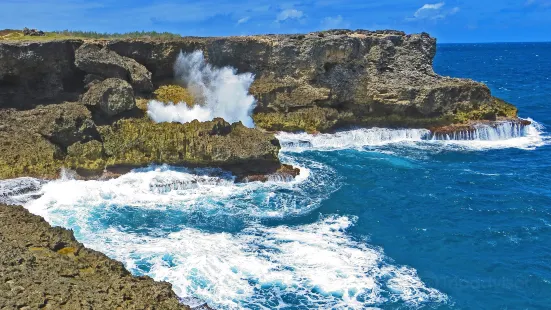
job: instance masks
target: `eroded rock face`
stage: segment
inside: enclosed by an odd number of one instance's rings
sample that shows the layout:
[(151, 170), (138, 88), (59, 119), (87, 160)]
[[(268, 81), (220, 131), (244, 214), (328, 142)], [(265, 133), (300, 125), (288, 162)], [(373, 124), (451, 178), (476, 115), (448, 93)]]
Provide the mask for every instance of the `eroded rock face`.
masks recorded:
[(28, 176), (53, 178), (57, 176), (64, 160), (66, 149), (77, 142), (83, 142), (98, 139), (99, 134), (88, 110), (82, 105), (78, 103), (67, 103), (46, 106), (24, 111), (8, 110), (0, 110), (0, 140), (2, 144), (0, 148), (0, 179)]
[(0, 205), (0, 218), (2, 222), (0, 226), (0, 308), (5, 309), (170, 309), (191, 309), (180, 303), (170, 284), (165, 282), (156, 282), (149, 277), (133, 277), (122, 264), (98, 252), (86, 248), (75, 239), (71, 231), (59, 227), (53, 228), (43, 218), (31, 214), (22, 207)]
[[(13, 66), (26, 68), (26, 55), (49, 56), (39, 67), (51, 66), (54, 72), (59, 72), (59, 66), (68, 62), (55, 57), (48, 48), (60, 49), (68, 58), (73, 57), (79, 70), (66, 71), (70, 74), (92, 74), (105, 78), (115, 77), (128, 80), (137, 92), (148, 92), (152, 91), (151, 82), (158, 85), (173, 78), (173, 66), (179, 52), (203, 51), (209, 63), (215, 66), (233, 66), (240, 72), (253, 72), (256, 78), (250, 90), (258, 102), (253, 117), (258, 127), (270, 130), (292, 130), (327, 131), (346, 126), (432, 127), (464, 122), (465, 118), (472, 120), (487, 120), (516, 117), (516, 109), (510, 109), (507, 104), (493, 98), (487, 86), (473, 81), (439, 76), (433, 71), (432, 63), (436, 50), (436, 40), (425, 33), (408, 35), (398, 31), (362, 31), (335, 30), (301, 35), (272, 35), (219, 38), (199, 38), (193, 37), (165, 40), (117, 40), (75, 43), (79, 50), (66, 49), (67, 42), (48, 45), (44, 43), (0, 43), (0, 52), (9, 56), (0, 59), (1, 68)], [(36, 77), (30, 70), (15, 74), (0, 74), (0, 78), (10, 82), (9, 92), (32, 92), (29, 86)], [(52, 91), (45, 89), (32, 90), (36, 97), (49, 97), (65, 92), (62, 81), (63, 74), (50, 75), (49, 83), (55, 86)], [(84, 81), (82, 76), (73, 80)]]
[(65, 40), (61, 41), (31, 42), (11, 42), (3, 41), (0, 45), (0, 109), (7, 108), (27, 109), (44, 102), (49, 102), (54, 100), (61, 101), (65, 99), (76, 99), (82, 90), (82, 80), (83, 76), (75, 66), (74, 61), (75, 50), (83, 43), (79, 40)]
[(280, 146), (278, 141), (273, 134), (265, 133), (255, 129), (247, 128), (240, 123), (230, 124), (219, 118), (209, 122), (202, 122), (194, 121), (186, 124), (172, 123), (161, 123), (155, 124), (147, 119), (123, 119), (110, 126), (100, 128), (105, 153), (107, 169), (142, 167), (144, 162), (152, 163), (193, 166), (212, 166), (221, 167), (231, 171), (240, 178), (244, 177), (250, 174), (271, 174), (281, 167), (278, 157)]
[(62, 103), (25, 111), (7, 110), (0, 110), (0, 140), (2, 144), (0, 151), (0, 179), (28, 176), (43, 178), (57, 178), (63, 167), (75, 170), (81, 176), (88, 178), (96, 178), (107, 172), (123, 173), (133, 168), (147, 166), (151, 164), (164, 164), (207, 167), (220, 167), (231, 171), (241, 179), (249, 175), (272, 174), (281, 167), (278, 157), (280, 146), (274, 135), (245, 127), (240, 123), (230, 124), (221, 119), (201, 123), (197, 121), (185, 124), (173, 123), (154, 123), (146, 117), (120, 119), (112, 124), (97, 126), (93, 122), (91, 113), (81, 103)]
[[(436, 50), (436, 40), (425, 33), (408, 35), (398, 31), (355, 31), (339, 30), (297, 35), (277, 35), (223, 38), (187, 38), (165, 42), (149, 41), (110, 41), (106, 47), (124, 56), (132, 57), (147, 67), (153, 74), (155, 80), (171, 79), (173, 62), (180, 50), (188, 52), (198, 49), (203, 50), (210, 63), (216, 66), (232, 66), (243, 72), (255, 73), (255, 80), (250, 90), (258, 102), (253, 118), (257, 126), (270, 130), (293, 130), (326, 131), (350, 125), (368, 126), (427, 127), (461, 122), (466, 114), (477, 116), (484, 115), (481, 119), (493, 119), (501, 117), (516, 118), (516, 110), (511, 110), (492, 98), (490, 91), (484, 84), (472, 81), (439, 76), (433, 70), (432, 63)], [(485, 111), (485, 113), (471, 113), (474, 111)]]
[(90, 43), (85, 43), (76, 50), (75, 57), (75, 63), (77, 67), (87, 73), (106, 78), (117, 78), (129, 81), (137, 92), (149, 92), (153, 91), (153, 86), (151, 78), (151, 73), (142, 65), (131, 58), (123, 57), (116, 53), (105, 48), (98, 44)]
[(136, 104), (134, 96), (134, 92), (132, 86), (124, 80), (114, 78), (110, 78), (100, 82), (94, 83), (84, 95), (81, 101), (83, 104), (93, 109), (100, 109), (107, 117), (112, 117), (126, 111), (129, 111), (136, 108)]

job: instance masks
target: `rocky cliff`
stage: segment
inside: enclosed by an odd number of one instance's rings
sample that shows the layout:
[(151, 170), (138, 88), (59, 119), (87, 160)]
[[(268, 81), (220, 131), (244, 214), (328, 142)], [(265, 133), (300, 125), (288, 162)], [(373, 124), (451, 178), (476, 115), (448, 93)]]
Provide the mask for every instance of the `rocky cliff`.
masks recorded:
[[(272, 35), (220, 38), (187, 38), (167, 40), (114, 40), (93, 42), (95, 54), (100, 46), (111, 59), (115, 54), (143, 65), (152, 75), (153, 84), (158, 85), (173, 79), (173, 65), (179, 51), (190, 52), (202, 49), (210, 63), (216, 66), (233, 66), (240, 72), (251, 72), (257, 75), (250, 91), (258, 101), (254, 117), (257, 126), (270, 130), (294, 130), (327, 131), (348, 125), (408, 127), (428, 127), (463, 123), (470, 120), (494, 120), (501, 117), (513, 118), (517, 115), (514, 107), (492, 97), (489, 89), (483, 84), (469, 80), (443, 77), (434, 73), (432, 63), (436, 50), (436, 40), (425, 33), (408, 35), (397, 31), (361, 31), (336, 30), (302, 35)], [(47, 99), (56, 100), (84, 86), (83, 79), (86, 70), (86, 66), (77, 67), (74, 63), (75, 53), (85, 42), (76, 40), (37, 43), (0, 43), (0, 53), (3, 64), (0, 68), (0, 80), (4, 86), (0, 88), (0, 106), (27, 106), (30, 99)], [(128, 75), (124, 69), (114, 75), (121, 76)]]
[(242, 176), (273, 173), (281, 166), (277, 157), (279, 145), (273, 135), (236, 124), (231, 125), (220, 119), (202, 124), (153, 124), (145, 115), (143, 102), (159, 96), (160, 87), (181, 82), (174, 80), (173, 67), (179, 53), (201, 50), (210, 64), (220, 67), (231, 66), (241, 72), (253, 72), (256, 78), (249, 91), (258, 99), (253, 118), (258, 128), (270, 131), (329, 131), (348, 126), (368, 126), (445, 128), (452, 131), (455, 124), (465, 126), (480, 120), (516, 119), (516, 107), (491, 96), (490, 90), (483, 84), (469, 80), (443, 77), (434, 73), (432, 63), (436, 50), (436, 40), (425, 33), (408, 35), (397, 31), (362, 31), (335, 30), (301, 35), (270, 35), (242, 37), (120, 40), (3, 41), (0, 45), (0, 135), (3, 144), (0, 150), (0, 179), (22, 175), (53, 176), (64, 166), (75, 169), (85, 175), (97, 175), (100, 171), (141, 166), (151, 163), (164, 163), (198, 166), (223, 166)]

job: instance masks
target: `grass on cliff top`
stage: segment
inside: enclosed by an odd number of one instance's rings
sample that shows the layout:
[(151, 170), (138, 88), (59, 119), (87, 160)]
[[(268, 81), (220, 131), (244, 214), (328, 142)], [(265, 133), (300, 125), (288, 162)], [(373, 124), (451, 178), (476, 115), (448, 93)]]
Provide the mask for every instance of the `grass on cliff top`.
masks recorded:
[(22, 30), (16, 30), (7, 29), (3, 30), (0, 30), (0, 41), (5, 40), (42, 40), (65, 39), (135, 39), (139, 38), (156, 39), (170, 39), (181, 38), (181, 35), (166, 32), (144, 31), (140, 31), (124, 33), (102, 33), (87, 31), (75, 31), (65, 30), (61, 31), (45, 32), (45, 36), (24, 36)]

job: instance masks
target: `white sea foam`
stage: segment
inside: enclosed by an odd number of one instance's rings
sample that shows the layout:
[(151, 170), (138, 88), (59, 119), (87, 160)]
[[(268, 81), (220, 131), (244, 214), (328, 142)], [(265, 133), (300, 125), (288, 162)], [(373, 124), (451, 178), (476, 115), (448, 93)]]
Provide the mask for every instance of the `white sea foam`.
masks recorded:
[(412, 141), (420, 141), (426, 136), (430, 134), (430, 130), (420, 129), (398, 129), (376, 128), (358, 129), (338, 132), (333, 134), (320, 134), (294, 133), (280, 132), (277, 136), (281, 143), (282, 147), (285, 151), (297, 151), (313, 149), (316, 150), (333, 150), (355, 148), (361, 148), (365, 146), (378, 146), (393, 143)]
[(9, 204), (22, 204), (28, 201), (36, 198), (41, 195), (41, 187), (45, 182), (40, 180), (28, 177), (15, 178), (17, 179), (0, 180), (0, 203)]
[(209, 301), (215, 307), (234, 309), (258, 307), (271, 308), (283, 308), (286, 304), (285, 298), (295, 298), (297, 302), (310, 307), (339, 309), (344, 308), (361, 309), (367, 306), (398, 302), (414, 306), (429, 302), (445, 302), (447, 297), (436, 290), (428, 287), (420, 280), (413, 268), (388, 264), (381, 250), (350, 239), (345, 231), (355, 221), (347, 217), (332, 216), (312, 224), (293, 227), (283, 226), (273, 227), (253, 226), (237, 234), (219, 233), (207, 233), (187, 228), (171, 234), (164, 238), (138, 237), (112, 229), (104, 233), (96, 247), (135, 268), (136, 257), (151, 263), (150, 275), (156, 279), (171, 282), (179, 296), (193, 295)]
[(238, 74), (236, 69), (231, 67), (216, 68), (205, 62), (202, 51), (196, 51), (192, 53), (180, 53), (174, 67), (175, 77), (190, 90), (196, 100), (191, 108), (184, 102), (166, 104), (153, 100), (148, 103), (148, 115), (154, 122), (175, 122), (186, 123), (194, 120), (207, 121), (220, 117), (231, 123), (241, 121), (246, 127), (255, 127), (251, 115), (256, 102), (253, 96), (247, 92), (255, 77), (250, 73)]
[(367, 147), (375, 147), (393, 144), (409, 145), (415, 147), (428, 147), (442, 149), (465, 149), (478, 150), (502, 148), (512, 148), (531, 149), (544, 145), (548, 140), (543, 131), (543, 126), (533, 120), (529, 119), (533, 124), (524, 126), (505, 122), (496, 126), (480, 125), (473, 131), (466, 131), (451, 135), (434, 135), (427, 129), (393, 129), (381, 128), (359, 129), (338, 132), (333, 134), (322, 134), (288, 133), (282, 132), (277, 135), (284, 151), (297, 152), (309, 150), (316, 150), (320, 151), (347, 149), (361, 149)]
[[(230, 177), (215, 170), (199, 171), (195, 174), (188, 170), (163, 166), (137, 170), (115, 179), (104, 181), (84, 181), (67, 178), (45, 184), (40, 198), (27, 203), (26, 207), (34, 213), (44, 216), (50, 223), (74, 229), (76, 237), (86, 245), (121, 261), (134, 273), (143, 274), (172, 283), (177, 294), (182, 297), (199, 297), (218, 309), (263, 308), (283, 308), (291, 301), (316, 308), (357, 309), (391, 303), (415, 306), (433, 302), (446, 302), (447, 297), (436, 290), (428, 287), (420, 280), (413, 268), (391, 264), (380, 249), (368, 246), (365, 240), (354, 240), (345, 232), (357, 219), (345, 216), (328, 216), (309, 224), (294, 226), (266, 226), (259, 223), (258, 219), (274, 219), (312, 212), (324, 198), (339, 187), (339, 178), (330, 167), (282, 153), (284, 161), (310, 168), (298, 181), (236, 184)], [(243, 220), (232, 230), (221, 224), (219, 218)], [(208, 226), (194, 225), (203, 217)], [(155, 217), (171, 214), (155, 222)]]
[[(48, 209), (42, 208), (44, 204), (53, 205), (70, 213), (79, 212), (79, 207), (73, 206), (76, 202), (85, 206), (117, 205), (148, 209), (164, 210), (170, 208), (189, 213), (198, 212), (222, 211), (226, 214), (259, 218), (268, 217), (280, 217), (308, 212), (317, 207), (319, 202), (329, 193), (335, 190), (338, 185), (332, 169), (325, 166), (313, 167), (317, 171), (313, 176), (309, 169), (303, 168), (297, 179), (289, 182), (276, 180), (268, 182), (235, 183), (232, 177), (217, 170), (198, 170), (199, 174), (184, 168), (176, 168), (164, 165), (137, 169), (118, 178), (105, 181), (92, 180), (85, 181), (66, 178), (45, 184), (42, 189), (44, 195), (38, 200), (31, 202), (28, 206), (31, 211), (50, 220)], [(302, 188), (310, 186), (312, 182), (326, 186), (327, 193), (320, 191), (318, 196), (305, 193)], [(278, 191), (285, 191), (278, 195), (274, 195)], [(225, 205), (225, 209), (220, 209), (220, 205)]]

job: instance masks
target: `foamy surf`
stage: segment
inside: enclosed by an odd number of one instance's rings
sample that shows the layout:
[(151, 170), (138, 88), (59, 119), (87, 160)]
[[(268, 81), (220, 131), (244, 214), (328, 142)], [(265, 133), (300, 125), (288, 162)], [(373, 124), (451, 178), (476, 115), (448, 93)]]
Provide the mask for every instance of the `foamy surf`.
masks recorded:
[(425, 129), (408, 129), (366, 128), (343, 131), (331, 134), (316, 134), (279, 132), (277, 136), (282, 146), (282, 151), (293, 152), (300, 152), (309, 150), (326, 151), (348, 149), (363, 149), (367, 147), (377, 147), (394, 144), (418, 147), (433, 147), (441, 149), (452, 149), (477, 150), (507, 148), (534, 149), (545, 144), (548, 140), (543, 131), (543, 126), (529, 118), (532, 124), (524, 126), (508, 122), (504, 122), (495, 126), (485, 125), (479, 125), (472, 131), (459, 132), (454, 134), (434, 134), (430, 131)]
[(219, 309), (280, 308), (295, 305), (313, 308), (358, 309), (374, 306), (392, 304), (416, 307), (427, 304), (447, 302), (447, 296), (423, 283), (413, 268), (392, 264), (381, 249), (367, 245), (366, 240), (354, 240), (346, 232), (357, 220), (352, 216), (325, 216), (312, 223), (293, 226), (265, 226), (261, 221), (311, 213), (334, 191), (341, 186), (340, 179), (331, 168), (318, 162), (283, 154), (284, 161), (308, 168), (302, 178), (294, 182), (235, 183), (231, 176), (216, 170), (190, 170), (165, 166), (157, 166), (135, 170), (116, 179), (101, 181), (84, 181), (67, 178), (42, 184), (40, 197), (24, 204), (30, 211), (44, 217), (52, 224), (73, 229), (77, 239), (86, 245), (122, 262), (135, 274), (144, 274), (172, 283), (177, 294), (185, 300), (200, 299)]

